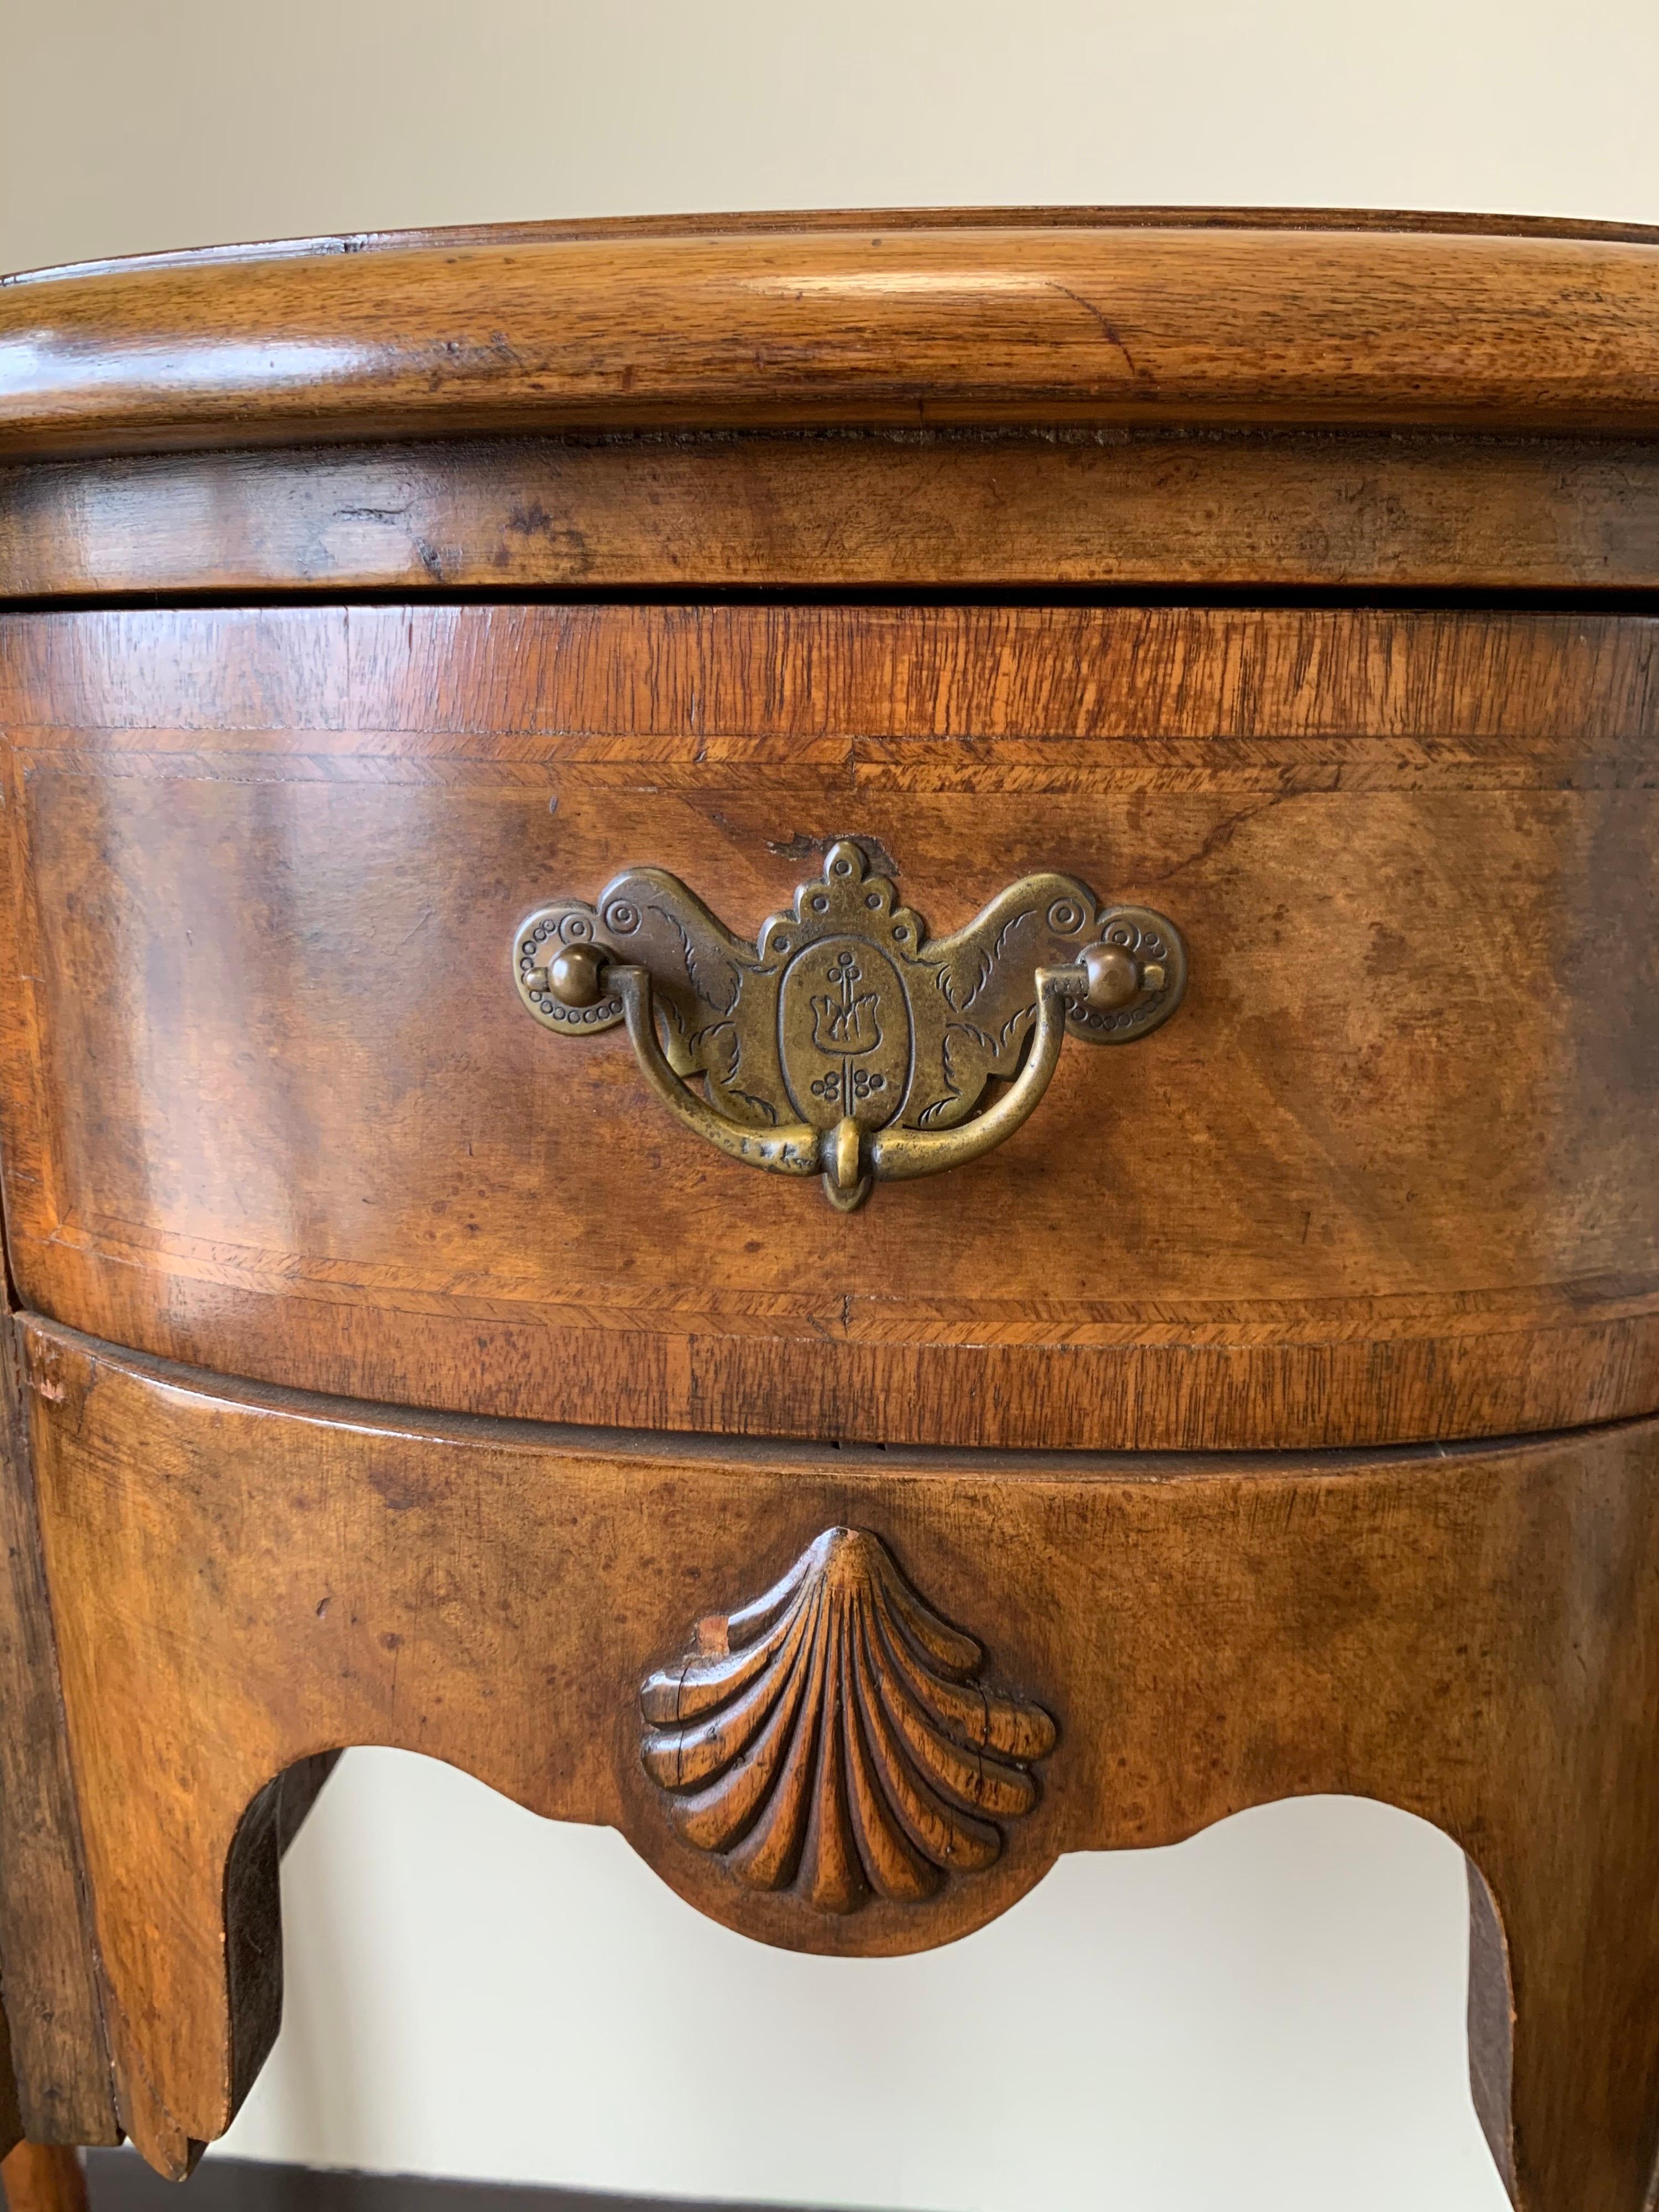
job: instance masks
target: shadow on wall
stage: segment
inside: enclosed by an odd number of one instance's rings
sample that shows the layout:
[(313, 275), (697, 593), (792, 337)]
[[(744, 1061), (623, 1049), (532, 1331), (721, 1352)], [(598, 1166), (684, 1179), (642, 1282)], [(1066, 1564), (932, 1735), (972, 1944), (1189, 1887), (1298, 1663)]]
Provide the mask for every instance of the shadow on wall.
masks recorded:
[[(190, 2182), (189, 2212), (647, 2212), (664, 2200), (620, 2197), (612, 2194), (322, 2171), (221, 2157), (206, 2162)], [(90, 2212), (179, 2212), (178, 2186), (151, 2172), (135, 2150), (93, 2150), (87, 2159)], [(728, 2212), (726, 2208), (676, 2201), (677, 2212)], [(744, 2212), (767, 2212), (767, 2208), (747, 2207)]]

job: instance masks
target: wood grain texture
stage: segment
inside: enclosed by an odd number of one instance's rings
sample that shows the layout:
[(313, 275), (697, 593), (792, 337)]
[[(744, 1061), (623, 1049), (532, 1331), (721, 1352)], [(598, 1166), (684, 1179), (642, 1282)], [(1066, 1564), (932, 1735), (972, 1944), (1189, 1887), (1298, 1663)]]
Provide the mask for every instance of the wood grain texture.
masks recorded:
[[(1524, 2212), (1641, 2212), (1659, 2138), (1659, 1902), (1651, 1877), (1659, 1788), (1653, 1717), (1659, 1690), (1659, 1427), (1649, 1422), (1531, 1443), (1310, 1459), (939, 1455), (733, 1445), (410, 1416), (260, 1392), (150, 1364), (34, 1323), (28, 1341), (45, 1534), (126, 2119), (148, 2157), (175, 2172), (227, 2122), (240, 2075), (236, 2048), (262, 2021), (235, 2005), (226, 1960), (249, 1935), (227, 1921), (226, 1866), (248, 1807), (289, 1764), (340, 1743), (386, 1743), (447, 1759), (544, 1816), (613, 1824), (683, 1896), (750, 1936), (817, 1951), (868, 1957), (951, 1941), (1007, 1907), (1064, 1851), (1170, 1844), (1246, 1806), (1301, 1792), (1354, 1792), (1395, 1803), (1446, 1829), (1479, 1866), (1503, 1929), (1492, 2009), (1515, 2021), (1507, 2078), (1485, 2081), (1489, 2119)], [(681, 1838), (640, 1757), (638, 1683), (681, 1650), (687, 1619), (728, 1607), (735, 1576), (761, 1589), (826, 1528), (868, 1530), (945, 1619), (984, 1625), (988, 1684), (1036, 1697), (1059, 1724), (1039, 1798), (993, 1866), (922, 1899), (823, 1913), (799, 1893), (757, 1891)]]
[(1650, 590), (1659, 584), (1659, 443), (1407, 433), (1058, 430), (1044, 433), (722, 434), (420, 442), (0, 464), (0, 597), (343, 590), (518, 592), (718, 588), (1004, 589), (1109, 585), (1533, 591)]
[(375, 240), (368, 252), (300, 246), (143, 260), (14, 279), (0, 288), (0, 453), (52, 453), (435, 434), (884, 423), (979, 426), (1024, 422), (1342, 423), (1651, 436), (1659, 427), (1659, 246), (1633, 234), (1344, 227), (1342, 217), (1297, 228), (1063, 221), (1005, 216), (980, 222), (802, 222), (791, 230), (727, 222)]
[(78, 2149), (22, 2141), (0, 2161), (0, 2188), (3, 2191), (7, 2212), (88, 2212), (88, 2198), (85, 2170)]
[(0, 2009), (0, 2162), (22, 2139), (22, 2122), (9, 2027), (3, 2012)]
[[(0, 1954), (9, 2051), (0, 2075), (0, 2142), (27, 2135), (33, 2147), (119, 2142), (78, 1823), (64, 1732), (58, 1661), (45, 1581), (26, 1418), (22, 1408), (15, 1322), (0, 1314)], [(32, 2174), (41, 2160), (25, 2159), (22, 2166)]]
[(815, 1912), (852, 1913), (877, 1899), (908, 1905), (937, 1896), (951, 1880), (982, 1873), (1001, 1856), (1007, 1826), (1030, 1813), (1040, 1795), (1036, 1769), (1054, 1749), (1054, 1723), (1041, 1708), (980, 1682), (985, 1652), (975, 1638), (940, 1619), (904, 1579), (882, 1541), (866, 1530), (839, 1527), (823, 1531), (769, 1591), (726, 1614), (704, 1614), (685, 1655), (649, 1674), (640, 1692), (644, 1770), (665, 1794), (675, 1832), (691, 1848), (717, 1853), (738, 1881), (757, 1891), (790, 1893)]
[[(1299, 1446), (1553, 1427), (1659, 1405), (1659, 1076), (1649, 1010), (1659, 976), (1653, 623), (1645, 617), (1346, 611), (690, 606), (290, 609), (28, 616), (0, 626), (0, 719), (12, 738), (3, 1106), (13, 1262), (29, 1304), (122, 1343), (276, 1382), (494, 1413), (732, 1431), (986, 1443)], [(934, 930), (957, 927), (1016, 877), (1049, 866), (1170, 914), (1192, 949), (1192, 985), (1177, 1019), (1125, 1053), (1066, 1051), (1040, 1113), (987, 1160), (840, 1220), (809, 1190), (706, 1155), (649, 1098), (622, 1038), (554, 1039), (526, 1018), (506, 971), (518, 920), (552, 895), (593, 896), (625, 863), (665, 866), (751, 930), (844, 832), (866, 838)]]
[(1062, 206), (781, 210), (556, 218), (380, 230), (177, 248), (0, 275), (0, 285), (140, 269), (175, 269), (282, 257), (346, 256), (421, 246), (445, 249), (472, 244), (543, 244), (609, 239), (740, 236), (845, 231), (851, 224), (885, 230), (1025, 228), (1150, 228), (1385, 232), (1642, 243), (1659, 242), (1659, 226), (1601, 220), (1461, 211), (1156, 205), (1125, 207), (1076, 204)]
[[(29, 1304), (27, 1416), (14, 1364), (0, 1512), (0, 1941), (17, 2096), (0, 2080), (0, 2142), (134, 2139), (182, 2175), (246, 2094), (280, 2017), (279, 1855), (342, 1745), (384, 1742), (451, 1759), (542, 1814), (612, 1824), (692, 1904), (763, 1940), (862, 1957), (947, 1942), (1006, 1910), (1065, 1851), (1167, 1843), (1273, 1796), (1350, 1790), (1402, 1805), (1457, 1838), (1471, 1868), (1470, 2076), (1492, 2153), (1522, 2212), (1646, 2212), (1658, 2182), (1659, 1445), (1659, 1409), (1658, 629), (1647, 613), (1358, 606), (1359, 592), (1640, 593), (1659, 582), (1659, 232), (1516, 220), (1158, 210), (724, 217), (394, 234), (169, 255), (0, 283), (0, 595), (418, 592), (422, 604), (39, 611), (0, 619), (0, 1127), (11, 1276)], [(621, 1037), (550, 1037), (520, 1007), (508, 966), (525, 913), (655, 863), (750, 933), (848, 835), (939, 933), (1038, 869), (1168, 912), (1194, 956), (1180, 1017), (1127, 1054), (1066, 1048), (1041, 1111), (995, 1154), (851, 1217), (696, 1146), (648, 1097)], [(1060, 605), (1064, 588), (1347, 592), (1340, 605)], [(835, 605), (833, 592), (1001, 594), (1050, 604)]]

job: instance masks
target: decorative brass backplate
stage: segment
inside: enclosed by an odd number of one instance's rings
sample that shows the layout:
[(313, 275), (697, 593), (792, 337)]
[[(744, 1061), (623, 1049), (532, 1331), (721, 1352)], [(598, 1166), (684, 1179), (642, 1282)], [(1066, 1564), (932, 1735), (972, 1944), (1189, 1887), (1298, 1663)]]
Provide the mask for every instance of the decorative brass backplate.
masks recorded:
[[(823, 1173), (830, 1198), (845, 1208), (859, 1203), (872, 1180), (934, 1173), (988, 1150), (1025, 1119), (1046, 1087), (1066, 1029), (1094, 1043), (1132, 1042), (1173, 1013), (1186, 988), (1186, 951), (1171, 922), (1142, 907), (1101, 907), (1086, 884), (1059, 873), (1035, 874), (1011, 886), (956, 935), (936, 939), (850, 839), (830, 847), (822, 878), (799, 886), (793, 909), (768, 919), (753, 946), (736, 939), (678, 878), (654, 868), (631, 869), (611, 882), (595, 907), (564, 899), (532, 912), (514, 937), (514, 972), (521, 1000), (538, 1021), (559, 1032), (592, 1034), (626, 1020), (647, 1079), (684, 1121), (732, 1156), (782, 1174)], [(992, 1079), (1012, 1081), (1013, 1090), (970, 1123)], [(686, 1087), (702, 1078), (706, 1098)]]
[(908, 1586), (879, 1537), (842, 1526), (824, 1531), (764, 1596), (730, 1616), (703, 1620), (685, 1658), (650, 1675), (641, 1688), (644, 1768), (668, 1796), (671, 1820), (686, 1843), (718, 1856), (740, 1881), (757, 1890), (792, 1892), (819, 1912), (850, 1913), (874, 1899), (913, 1904), (935, 1894), (950, 1878), (988, 1869), (1002, 1853), (1003, 1825), (1031, 1811), (1040, 1790), (1031, 1767), (1054, 1748), (1055, 1723), (1040, 1707), (979, 1686), (981, 1646), (939, 1618)]

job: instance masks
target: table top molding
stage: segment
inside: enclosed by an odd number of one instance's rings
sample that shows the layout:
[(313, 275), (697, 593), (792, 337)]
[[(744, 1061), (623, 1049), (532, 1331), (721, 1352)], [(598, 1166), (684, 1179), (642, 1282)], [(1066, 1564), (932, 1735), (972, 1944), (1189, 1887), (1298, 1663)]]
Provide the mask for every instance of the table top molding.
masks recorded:
[(1659, 234), (1633, 228), (1238, 211), (1010, 211), (683, 220), (396, 234), (163, 255), (23, 275), (0, 284), (0, 458), (431, 436), (857, 425), (985, 427), (1035, 423), (1331, 425), (1646, 436), (1659, 434)]

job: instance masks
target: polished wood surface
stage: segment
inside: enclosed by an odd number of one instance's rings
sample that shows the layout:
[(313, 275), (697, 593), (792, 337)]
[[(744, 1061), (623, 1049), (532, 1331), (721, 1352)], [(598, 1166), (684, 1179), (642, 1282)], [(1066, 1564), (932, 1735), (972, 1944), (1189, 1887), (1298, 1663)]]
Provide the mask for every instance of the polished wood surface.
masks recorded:
[[(25, 1304), (118, 1342), (286, 1384), (516, 1416), (962, 1443), (1289, 1447), (1537, 1429), (1646, 1411), (1659, 1401), (1659, 1187), (1655, 1184), (1655, 628), (1647, 617), (1290, 610), (423, 607), (61, 614), (5, 625), (0, 718), (12, 735), (3, 1111), (11, 1261)], [(859, 1216), (834, 1216), (817, 1192), (710, 1156), (649, 1097), (623, 1036), (554, 1039), (526, 1018), (507, 970), (520, 917), (556, 893), (591, 898), (625, 864), (665, 866), (750, 932), (843, 832), (860, 836), (935, 931), (957, 927), (1017, 876), (1049, 867), (1169, 913), (1190, 945), (1193, 980), (1179, 1016), (1130, 1051), (1066, 1050), (1044, 1104), (1014, 1139), (945, 1182), (895, 1186)]]
[(1385, 232), (1644, 243), (1659, 239), (1659, 226), (1602, 220), (1449, 210), (1185, 205), (1110, 206), (1080, 204), (922, 208), (741, 210), (660, 215), (600, 216), (399, 228), (181, 247), (0, 274), (0, 285), (66, 274), (81, 276), (329, 253), (357, 254), (392, 247), (545, 244), (580, 240), (811, 234), (865, 226), (872, 230), (1147, 228)]
[(1270, 422), (1646, 435), (1659, 431), (1659, 245), (1638, 234), (1362, 228), (1305, 216), (1301, 228), (1033, 220), (896, 222), (853, 216), (787, 230), (738, 222), (334, 242), (161, 257), (100, 270), (46, 272), (0, 285), (0, 455), (468, 434), (893, 424)]
[[(279, 2017), (278, 1856), (342, 1745), (385, 1742), (453, 1759), (544, 1815), (613, 1823), (685, 1899), (762, 1939), (853, 1957), (926, 1948), (1004, 1911), (1065, 1851), (1172, 1842), (1243, 1807), (1304, 1790), (1370, 1793), (1437, 1823), (1470, 1861), (1470, 2078), (1494, 2156), (1521, 2212), (1641, 2212), (1659, 2172), (1659, 233), (1494, 218), (1079, 210), (711, 217), (396, 234), (171, 254), (0, 283), (0, 1129), (12, 1304), (0, 1528), (0, 2145), (134, 2139), (165, 2172), (185, 2172), (246, 2094)], [(523, 916), (642, 864), (669, 869), (749, 938), (848, 836), (938, 933), (1039, 870), (1167, 913), (1191, 949), (1191, 986), (1174, 1019), (1126, 1051), (1066, 1042), (1042, 1106), (994, 1153), (848, 1215), (701, 1145), (649, 1096), (623, 1035), (553, 1036), (515, 987)]]
[[(8, 1315), (0, 1315), (0, 1994), (3, 1994), (8, 2049), (0, 2075), (0, 2143), (32, 2137), (15, 2169), (19, 2187), (51, 2189), (52, 2166), (46, 2145), (117, 2143), (119, 2137), (76, 1806), (62, 1720), (62, 1692), (40, 1542), (15, 1330)], [(3, 2179), (9, 2202), (15, 2177), (8, 2160)]]
[(0, 594), (24, 598), (143, 592), (266, 592), (294, 587), (410, 592), (728, 589), (1042, 590), (1079, 586), (1608, 592), (1659, 588), (1659, 446), (1650, 441), (1483, 437), (1453, 445), (1430, 433), (933, 431), (849, 436), (709, 434), (638, 439), (526, 439), (323, 447), (0, 464)]
[[(237, 1984), (239, 1956), (276, 1957), (273, 1893), (225, 1881), (246, 1809), (288, 1764), (340, 1743), (389, 1743), (448, 1759), (543, 1815), (617, 1826), (665, 1880), (708, 1913), (765, 1941), (848, 1956), (909, 1951), (953, 1939), (1006, 1909), (1065, 1851), (1170, 1844), (1243, 1807), (1287, 1795), (1334, 1790), (1380, 1797), (1444, 1827), (1476, 1863), (1480, 1996), (1514, 2029), (1504, 2078), (1484, 2077), (1487, 2123), (1524, 2212), (1641, 2212), (1659, 2136), (1659, 1897), (1651, 1879), (1659, 1662), (1659, 1429), (1649, 1422), (1532, 1443), (1308, 1459), (937, 1455), (732, 1445), (419, 1417), (266, 1393), (160, 1367), (34, 1323), (27, 1340), (42, 1517), (125, 2124), (148, 2156), (177, 2172), (226, 2120), (242, 2074), (238, 2043), (268, 2034), (276, 1990)], [(704, 1617), (703, 1648), (823, 1530), (867, 1530), (935, 1615), (984, 1644), (988, 1684), (1051, 1715), (1055, 1739), (1021, 1739), (1041, 1788), (987, 1870), (962, 1870), (927, 1892), (823, 1910), (800, 1863), (769, 1889), (686, 1838), (641, 1755), (641, 1689)]]
[(0, 2184), (7, 2212), (88, 2212), (88, 2200), (85, 2172), (79, 2150), (68, 2147), (26, 2142), (19, 2142), (0, 2162)]

